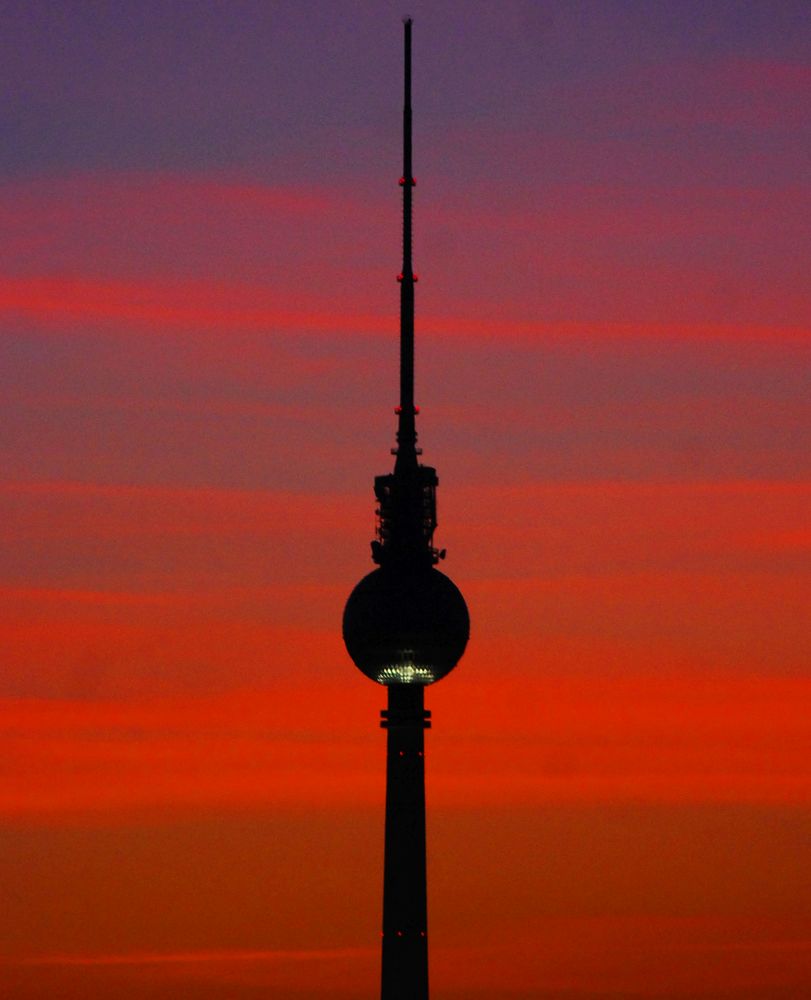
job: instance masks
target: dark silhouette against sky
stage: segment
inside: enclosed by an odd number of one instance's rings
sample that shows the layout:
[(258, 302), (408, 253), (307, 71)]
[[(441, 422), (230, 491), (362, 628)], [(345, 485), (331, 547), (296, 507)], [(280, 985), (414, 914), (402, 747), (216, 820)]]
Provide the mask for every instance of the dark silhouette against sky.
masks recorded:
[(124, 2), (4, 5), (0, 42), (3, 132), (0, 148), (2, 547), (0, 669), (0, 991), (16, 999), (361, 1000), (378, 992), (385, 739), (375, 724), (383, 692), (354, 669), (339, 632), (348, 589), (368, 571), (374, 523), (369, 474), (389, 469), (397, 390), (401, 142), (401, 15), (414, 15), (414, 114), (420, 442), (442, 475), (437, 537), (470, 610), (473, 638), (455, 675), (432, 687), (427, 798), (431, 987), (435, 998), (794, 1000), (811, 992), (809, 641), (808, 144), (810, 35), (807, 3), (696, 2), (448, 3)]

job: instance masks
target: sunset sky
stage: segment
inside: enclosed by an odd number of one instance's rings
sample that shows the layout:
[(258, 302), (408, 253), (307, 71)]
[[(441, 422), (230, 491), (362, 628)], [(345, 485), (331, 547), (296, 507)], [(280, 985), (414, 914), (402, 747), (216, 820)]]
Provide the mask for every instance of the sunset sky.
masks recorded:
[(435, 1000), (792, 1000), (811, 995), (811, 333), (809, 327), (811, 21), (805, 0), (530, 2), (203, 2), (32, 3), (0, 1), (0, 248), (0, 994), (12, 1000), (367, 1000), (378, 990), (382, 879), (385, 693), (355, 670), (339, 638), (343, 601), (371, 564), (374, 476), (391, 470), (396, 398), (402, 14), (414, 15), (415, 232), (418, 430), (425, 460), (440, 472), (438, 542), (472, 612), (472, 641), (457, 671), (426, 694), (435, 724), (427, 739), (431, 981)]

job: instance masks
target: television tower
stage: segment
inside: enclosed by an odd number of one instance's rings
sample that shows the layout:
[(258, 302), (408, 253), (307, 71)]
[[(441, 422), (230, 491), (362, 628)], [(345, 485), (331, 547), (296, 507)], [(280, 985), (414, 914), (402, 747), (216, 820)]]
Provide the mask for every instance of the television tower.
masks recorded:
[(437, 470), (419, 463), (414, 402), (414, 286), (417, 279), (412, 267), (412, 200), (415, 183), (412, 170), (411, 95), (411, 19), (405, 19), (403, 142), (403, 260), (400, 281), (400, 396), (393, 472), (375, 477), (377, 529), (371, 556), (378, 567), (358, 582), (347, 601), (343, 618), (343, 637), (351, 658), (365, 675), (388, 688), (388, 708), (381, 712), (381, 727), (387, 731), (387, 768), (382, 943), (381, 1000), (428, 1000), (428, 963), (424, 753), (424, 730), (430, 727), (430, 712), (424, 709), (424, 687), (449, 674), (463, 654), (469, 637), (469, 615), (463, 596), (451, 580), (434, 567), (446, 554), (435, 547)]

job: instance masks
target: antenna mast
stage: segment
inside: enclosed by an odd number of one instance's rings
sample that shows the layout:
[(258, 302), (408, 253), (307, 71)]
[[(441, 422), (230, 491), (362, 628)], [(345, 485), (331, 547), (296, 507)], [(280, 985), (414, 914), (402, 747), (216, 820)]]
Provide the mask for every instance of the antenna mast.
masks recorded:
[(377, 537), (372, 543), (373, 560), (380, 565), (397, 565), (414, 569), (434, 565), (444, 554), (433, 547), (433, 534), (436, 527), (436, 489), (438, 482), (435, 468), (420, 465), (415, 420), (417, 409), (414, 403), (414, 285), (417, 280), (412, 263), (412, 205), (415, 182), (412, 171), (411, 44), (412, 19), (405, 18), (404, 25), (403, 173), (398, 182), (403, 190), (403, 254), (402, 269), (397, 278), (400, 283), (400, 402), (395, 411), (398, 415), (397, 446), (392, 450), (396, 457), (393, 473), (375, 477), (375, 493), (377, 500)]
[(414, 285), (417, 279), (413, 271), (412, 256), (412, 199), (415, 182), (412, 170), (411, 49), (412, 18), (404, 18), (404, 93), (403, 120), (403, 173), (399, 182), (403, 190), (403, 254), (402, 271), (397, 277), (401, 285), (400, 304), (400, 399), (397, 439), (398, 443), (396, 469), (417, 465), (417, 460), (414, 391)]

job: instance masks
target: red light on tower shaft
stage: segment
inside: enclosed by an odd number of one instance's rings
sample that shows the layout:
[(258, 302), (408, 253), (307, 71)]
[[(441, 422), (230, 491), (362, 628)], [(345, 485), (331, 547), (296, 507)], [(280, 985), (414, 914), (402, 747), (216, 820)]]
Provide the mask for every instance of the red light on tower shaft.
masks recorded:
[(371, 555), (378, 567), (360, 581), (349, 596), (343, 615), (343, 640), (353, 661), (365, 675), (387, 688), (388, 706), (381, 714), (381, 727), (386, 730), (387, 752), (381, 1000), (428, 1000), (427, 901), (425, 819), (424, 733), (431, 725), (430, 712), (424, 709), (424, 689), (453, 670), (467, 646), (470, 622), (466, 603), (456, 585), (435, 567), (445, 553), (435, 546), (437, 470), (420, 464), (421, 449), (417, 447), (416, 418), (420, 410), (414, 403), (414, 286), (418, 279), (412, 267), (412, 200), (413, 192), (411, 116), (411, 19), (405, 19), (402, 198), (403, 202), (403, 264), (397, 279), (400, 284), (400, 402), (396, 408), (397, 424), (394, 471), (374, 478), (377, 528)]

